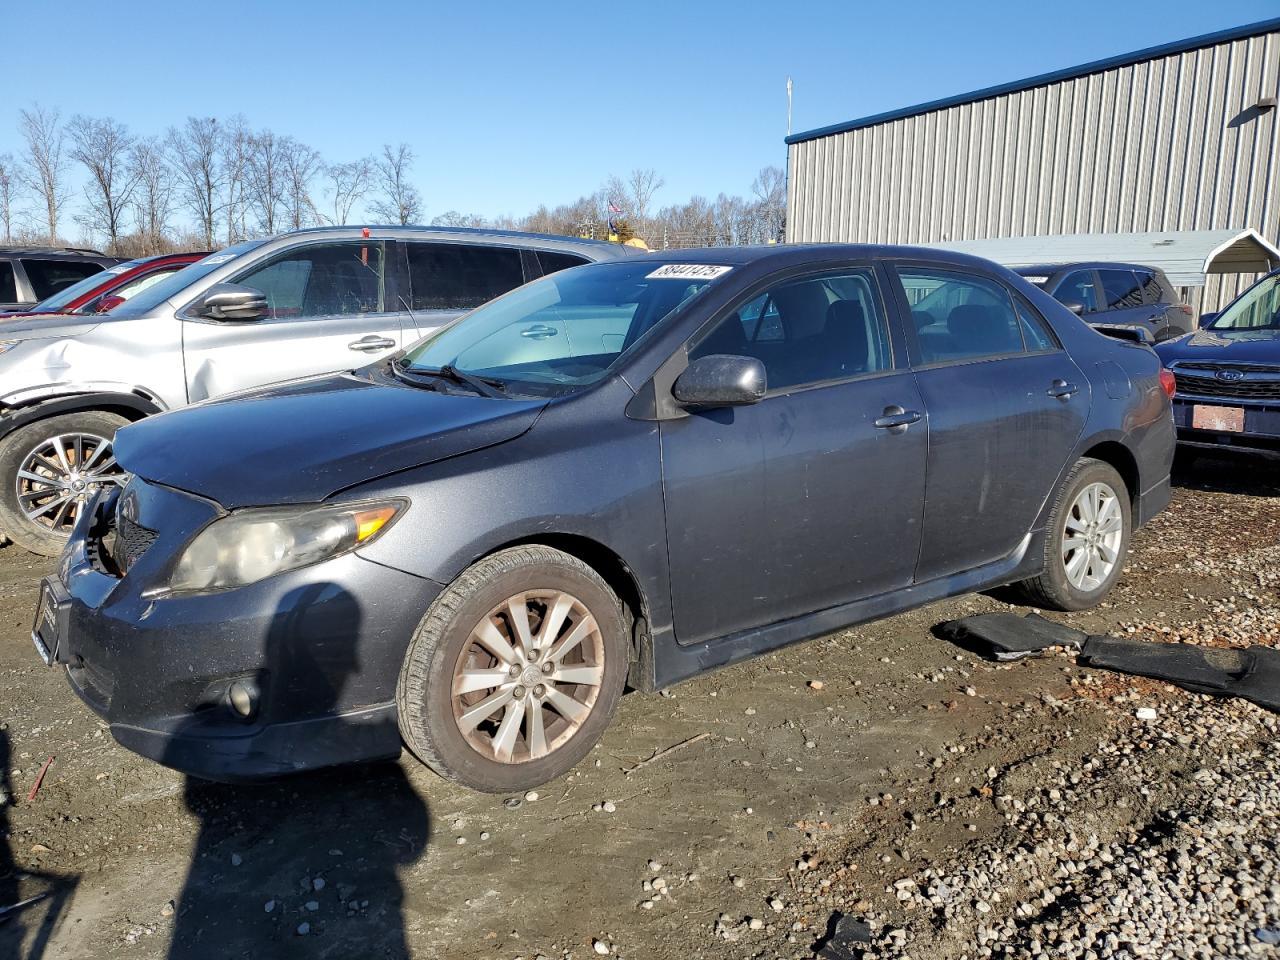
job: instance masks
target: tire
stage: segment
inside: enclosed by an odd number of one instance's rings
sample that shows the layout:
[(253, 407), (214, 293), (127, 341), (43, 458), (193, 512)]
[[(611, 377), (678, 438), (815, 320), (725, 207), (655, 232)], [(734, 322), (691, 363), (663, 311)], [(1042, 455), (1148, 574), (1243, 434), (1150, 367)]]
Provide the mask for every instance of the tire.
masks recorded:
[[(1105, 598), (1120, 575), (1127, 557), (1132, 528), (1131, 503), (1126, 485), (1115, 469), (1100, 460), (1082, 458), (1071, 469), (1059, 490), (1046, 525), (1044, 568), (1042, 574), (1018, 583), (1015, 588), (1025, 602), (1038, 607), (1062, 611), (1073, 611), (1093, 608)], [(1068, 520), (1072, 523), (1074, 534), (1087, 526), (1088, 518), (1079, 511), (1078, 500), (1087, 491), (1093, 491), (1100, 488), (1113, 500), (1119, 515), (1118, 544), (1107, 535), (1096, 531), (1092, 534), (1101, 545), (1095, 556), (1104, 562), (1094, 567), (1087, 549), (1072, 551), (1070, 558), (1079, 578), (1083, 562), (1083, 582), (1073, 582), (1065, 552)], [(1098, 531), (1109, 527), (1115, 516), (1110, 504), (1104, 508), (1107, 518)], [(1105, 575), (1089, 577), (1089, 570), (1100, 575), (1105, 567)], [(1108, 567), (1105, 562), (1108, 555), (1114, 556)]]
[[(111, 444), (118, 428), (130, 422), (123, 417), (103, 411), (83, 411), (54, 416), (21, 427), (0, 441), (0, 530), (17, 544), (32, 552), (46, 556), (59, 556), (70, 532), (78, 508), (97, 485), (94, 478), (124, 476), (111, 455)], [(47, 481), (35, 482), (19, 477), (19, 470), (32, 467), (32, 459), (42, 448), (51, 451), (54, 438), (62, 437), (63, 456), (73, 473), (65, 472), (55, 456), (43, 460), (50, 467), (35, 467), (36, 475), (50, 477)], [(47, 511), (36, 520), (29, 518), (24, 507), (48, 506)], [(82, 477), (75, 471), (77, 452), (90, 469)], [(85, 486), (76, 491), (62, 485), (70, 477)], [(31, 499), (32, 494), (47, 494), (44, 498)]]
[[(411, 753), (441, 776), (476, 790), (495, 794), (521, 791), (559, 777), (581, 761), (599, 739), (616, 709), (627, 676), (629, 648), (621, 602), (601, 577), (581, 560), (547, 546), (531, 545), (501, 550), (466, 569), (431, 605), (412, 638), (396, 687), (400, 732)], [(523, 645), (513, 611), (524, 610), (532, 642)], [(545, 622), (558, 608), (569, 612), (552, 628)], [(599, 682), (556, 681), (562, 675), (597, 678)], [(573, 643), (556, 661), (552, 656), (563, 640)], [(515, 654), (518, 676), (512, 676), (510, 654)], [(555, 637), (541, 638), (544, 629), (555, 629)], [(486, 702), (510, 693), (504, 704)], [(475, 715), (491, 711), (474, 727)]]

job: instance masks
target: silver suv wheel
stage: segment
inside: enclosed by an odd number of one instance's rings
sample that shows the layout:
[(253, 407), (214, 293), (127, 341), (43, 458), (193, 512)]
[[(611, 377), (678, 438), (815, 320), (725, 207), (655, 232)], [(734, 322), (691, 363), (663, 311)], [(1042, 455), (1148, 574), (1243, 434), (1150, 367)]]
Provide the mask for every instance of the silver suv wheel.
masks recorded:
[(59, 434), (41, 441), (23, 458), (15, 478), (16, 494), (20, 508), (28, 521), (58, 536), (67, 536), (74, 525), (80, 506), (92, 493), (105, 484), (123, 484), (126, 478), (111, 452), (112, 444), (109, 438), (87, 433)]

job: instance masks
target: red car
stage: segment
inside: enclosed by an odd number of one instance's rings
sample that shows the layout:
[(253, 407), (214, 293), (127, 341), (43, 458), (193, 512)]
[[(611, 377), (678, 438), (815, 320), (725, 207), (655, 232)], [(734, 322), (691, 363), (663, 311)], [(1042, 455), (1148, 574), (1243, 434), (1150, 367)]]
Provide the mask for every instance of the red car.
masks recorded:
[(203, 251), (145, 257), (117, 264), (90, 276), (61, 290), (26, 311), (0, 314), (0, 319), (50, 313), (65, 314), (88, 314), (103, 313), (124, 302), (137, 293), (167, 276), (207, 256)]

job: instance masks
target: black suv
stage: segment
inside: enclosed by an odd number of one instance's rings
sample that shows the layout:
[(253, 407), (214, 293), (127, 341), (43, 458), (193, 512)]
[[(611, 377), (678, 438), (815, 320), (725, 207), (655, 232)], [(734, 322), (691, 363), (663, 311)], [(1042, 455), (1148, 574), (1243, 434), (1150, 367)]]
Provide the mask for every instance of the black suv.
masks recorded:
[(1179, 299), (1165, 274), (1157, 268), (1133, 264), (1106, 262), (1086, 262), (1018, 267), (1014, 270), (1086, 319), (1093, 326), (1136, 326), (1146, 329), (1157, 343), (1196, 329), (1193, 310)]
[(0, 247), (0, 313), (12, 311), (24, 311), (67, 287), (120, 262), (121, 258), (107, 256), (96, 250), (64, 247)]

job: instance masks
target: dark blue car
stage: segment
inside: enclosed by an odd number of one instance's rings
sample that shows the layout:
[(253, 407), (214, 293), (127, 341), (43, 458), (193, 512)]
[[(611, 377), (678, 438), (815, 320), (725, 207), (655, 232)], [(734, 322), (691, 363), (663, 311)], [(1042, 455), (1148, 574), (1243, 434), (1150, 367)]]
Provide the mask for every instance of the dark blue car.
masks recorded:
[(231, 780), (398, 754), (402, 742), (440, 774), (485, 791), (511, 791), (553, 779), (580, 761), (605, 729), (626, 684), (647, 692), (766, 651), (953, 595), (1014, 583), (1038, 606), (1083, 609), (1105, 598), (1123, 567), (1131, 531), (1167, 504), (1174, 440), (1167, 378), (1151, 348), (1103, 337), (1013, 272), (972, 256), (907, 248), (820, 245), (663, 252), (567, 270), (518, 288), (388, 360), (349, 373), (293, 382), (151, 418), (119, 432), (115, 453), (133, 480), (84, 509), (56, 574), (44, 583), (33, 639), (123, 745), (198, 776)]
[(1232, 450), (1280, 459), (1280, 271), (1274, 271), (1254, 284), (1220, 313), (1204, 319), (1201, 330), (1157, 346), (1157, 351), (1175, 377), (1174, 416), (1182, 449), (1189, 453)]

